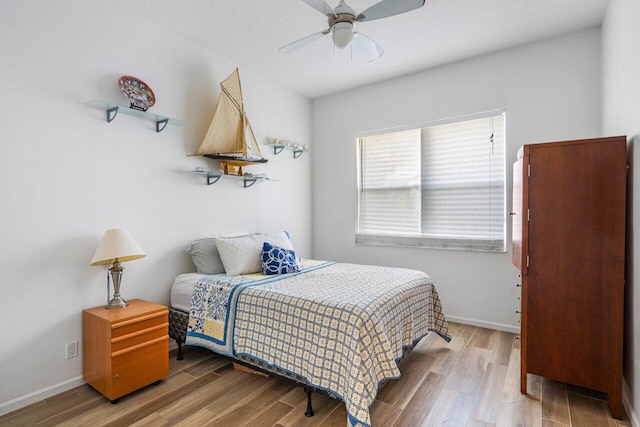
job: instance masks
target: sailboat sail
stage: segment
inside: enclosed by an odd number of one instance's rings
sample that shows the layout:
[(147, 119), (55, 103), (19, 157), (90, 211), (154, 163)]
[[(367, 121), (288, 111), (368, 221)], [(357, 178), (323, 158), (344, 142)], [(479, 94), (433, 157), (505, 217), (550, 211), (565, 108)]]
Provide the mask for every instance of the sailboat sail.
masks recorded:
[(202, 143), (194, 155), (200, 155), (219, 160), (223, 167), (225, 173), (242, 174), (241, 167), (255, 163), (263, 163), (267, 161), (262, 156), (252, 129), (244, 110), (241, 86), (237, 67), (233, 73), (220, 83), (222, 90), (215, 109), (211, 123)]

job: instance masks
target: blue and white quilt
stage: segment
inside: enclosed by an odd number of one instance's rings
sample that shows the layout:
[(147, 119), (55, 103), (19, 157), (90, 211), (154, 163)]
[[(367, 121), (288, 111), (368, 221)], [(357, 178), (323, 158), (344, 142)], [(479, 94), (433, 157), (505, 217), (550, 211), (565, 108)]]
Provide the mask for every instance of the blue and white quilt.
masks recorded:
[(374, 266), (305, 261), (300, 272), (275, 276), (252, 275), (238, 276), (212, 275), (203, 277), (194, 287), (186, 343), (205, 347), (228, 356), (247, 355), (269, 364), (305, 377), (310, 384), (318, 388), (328, 390), (342, 398), (346, 404), (349, 426), (370, 426), (369, 406), (374, 402), (380, 381), (401, 377), (396, 361), (402, 356), (402, 350), (432, 330), (449, 342), (448, 327), (435, 286), (427, 274), (415, 270)]

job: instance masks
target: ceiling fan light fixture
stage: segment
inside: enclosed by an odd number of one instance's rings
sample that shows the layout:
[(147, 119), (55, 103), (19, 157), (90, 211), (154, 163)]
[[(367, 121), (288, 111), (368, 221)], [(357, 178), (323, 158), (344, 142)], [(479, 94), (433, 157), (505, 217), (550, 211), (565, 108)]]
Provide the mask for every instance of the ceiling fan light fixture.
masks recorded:
[(355, 31), (356, 23), (376, 20), (408, 12), (424, 6), (426, 0), (380, 0), (376, 3), (359, 14), (343, 0), (334, 8), (330, 7), (326, 0), (301, 0), (306, 4), (319, 12), (328, 19), (328, 28), (319, 32), (295, 41), (278, 49), (282, 53), (291, 53), (331, 33), (334, 46), (342, 50), (350, 46), (358, 53), (367, 58), (370, 62), (379, 59), (384, 52), (381, 46), (361, 33)]
[(340, 49), (344, 49), (348, 47), (351, 43), (354, 37), (353, 24), (349, 22), (337, 22), (333, 27), (333, 41), (336, 47)]

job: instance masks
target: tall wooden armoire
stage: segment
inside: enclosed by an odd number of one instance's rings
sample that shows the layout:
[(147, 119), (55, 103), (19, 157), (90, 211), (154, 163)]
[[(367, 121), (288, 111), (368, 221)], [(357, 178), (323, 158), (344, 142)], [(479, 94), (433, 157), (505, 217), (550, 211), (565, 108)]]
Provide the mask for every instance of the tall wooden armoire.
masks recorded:
[(626, 136), (526, 145), (520, 149), (513, 173), (513, 263), (520, 270), (522, 279), (521, 338), (521, 392), (527, 392), (527, 373), (607, 393), (613, 418), (622, 418), (622, 374), (626, 186)]

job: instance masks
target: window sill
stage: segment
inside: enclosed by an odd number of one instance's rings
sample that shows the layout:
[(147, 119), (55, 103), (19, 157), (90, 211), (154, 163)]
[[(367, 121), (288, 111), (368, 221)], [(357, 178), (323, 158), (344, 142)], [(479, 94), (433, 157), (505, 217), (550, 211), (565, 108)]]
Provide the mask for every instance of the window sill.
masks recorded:
[(450, 250), (473, 251), (485, 252), (506, 253), (505, 241), (496, 241), (465, 239), (455, 239), (433, 238), (418, 236), (406, 236), (384, 235), (356, 233), (355, 238), (356, 244), (384, 246)]

